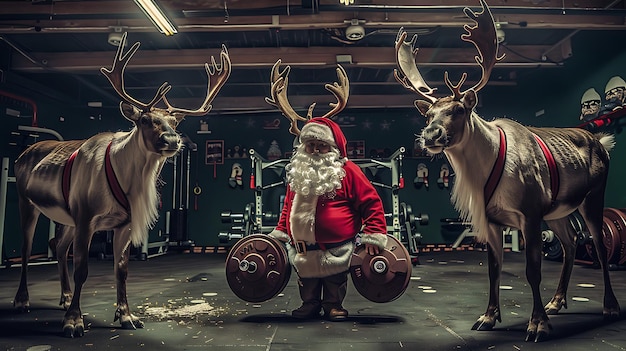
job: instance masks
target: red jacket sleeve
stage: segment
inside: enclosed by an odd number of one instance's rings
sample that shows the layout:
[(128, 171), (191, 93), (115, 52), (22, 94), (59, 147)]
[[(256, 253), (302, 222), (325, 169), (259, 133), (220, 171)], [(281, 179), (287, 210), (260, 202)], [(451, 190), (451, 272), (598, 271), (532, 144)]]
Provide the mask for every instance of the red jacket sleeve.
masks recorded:
[(362, 233), (367, 234), (387, 234), (386, 221), (384, 215), (384, 210), (381, 198), (376, 190), (359, 166), (349, 160), (345, 165), (346, 172), (350, 174), (353, 179), (349, 184), (351, 188), (345, 190), (349, 192), (348, 197), (352, 199), (355, 210), (360, 214), (363, 226)]

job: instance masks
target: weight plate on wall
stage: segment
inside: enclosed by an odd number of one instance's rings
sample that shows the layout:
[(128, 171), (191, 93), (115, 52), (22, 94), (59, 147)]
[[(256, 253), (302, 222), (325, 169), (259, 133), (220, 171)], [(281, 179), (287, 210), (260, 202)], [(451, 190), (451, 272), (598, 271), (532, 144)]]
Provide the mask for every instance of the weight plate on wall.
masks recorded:
[[(623, 265), (626, 261), (626, 230), (622, 230), (620, 234), (621, 234), (621, 241), (623, 246), (623, 250), (624, 250), (621, 254), (620, 259), (618, 263), (619, 265)], [(623, 209), (618, 209), (621, 214), (623, 218), (626, 218), (626, 209), (621, 208)]]
[(620, 252), (616, 249), (619, 244), (619, 234), (616, 227), (613, 223), (607, 216), (603, 216), (602, 229), (602, 242), (606, 248), (607, 254), (607, 263), (614, 263), (616, 258), (616, 253)]
[(267, 301), (273, 298), (283, 291), (289, 281), (291, 270), (286, 250), (283, 243), (276, 239), (264, 234), (253, 234), (239, 240), (231, 249), (226, 260), (226, 276), (228, 284), (233, 293), (243, 300), (254, 303)]
[(402, 295), (408, 286), (410, 280), (412, 269), (411, 260), (407, 249), (394, 237), (389, 235), (386, 247), (379, 255), (370, 256), (365, 249), (365, 245), (358, 245), (355, 250), (351, 259), (350, 270), (352, 281), (356, 289), (362, 296), (371, 301), (381, 303), (393, 301)]
[[(605, 208), (603, 212), (605, 218), (607, 218), (614, 226), (616, 230), (612, 238), (613, 252), (613, 257), (616, 263), (623, 263), (624, 258), (625, 254), (624, 254), (626, 242), (626, 219), (624, 214), (622, 211), (612, 208)], [(609, 262), (613, 262), (610, 259)]]

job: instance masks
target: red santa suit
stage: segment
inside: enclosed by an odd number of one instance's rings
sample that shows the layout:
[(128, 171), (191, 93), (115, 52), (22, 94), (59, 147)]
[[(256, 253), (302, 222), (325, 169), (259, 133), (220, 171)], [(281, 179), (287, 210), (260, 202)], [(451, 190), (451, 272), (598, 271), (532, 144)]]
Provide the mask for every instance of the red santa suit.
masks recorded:
[[(336, 146), (345, 162), (343, 168), (346, 174), (341, 181), (341, 187), (329, 193), (318, 196), (314, 194), (304, 195), (297, 193), (288, 185), (283, 209), (277, 226), (270, 235), (288, 241), (287, 248), (290, 260), (300, 278), (321, 278), (348, 271), (354, 247), (354, 238), (361, 232), (361, 244), (373, 244), (382, 249), (387, 245), (386, 224), (382, 202), (377, 192), (360, 168), (355, 163), (346, 159), (346, 139), (338, 124), (326, 118), (313, 118), (303, 128), (300, 137), (302, 141), (311, 138), (324, 141)], [(331, 136), (327, 134), (328, 129), (332, 132)]]

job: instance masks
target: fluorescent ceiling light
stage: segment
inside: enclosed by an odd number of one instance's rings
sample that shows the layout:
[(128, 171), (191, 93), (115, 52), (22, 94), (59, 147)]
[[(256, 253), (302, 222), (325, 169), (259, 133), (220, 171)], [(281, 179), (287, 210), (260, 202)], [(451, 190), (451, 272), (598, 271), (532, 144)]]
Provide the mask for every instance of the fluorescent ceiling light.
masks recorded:
[(177, 33), (177, 29), (164, 13), (154, 1), (155, 0), (134, 0), (136, 4), (140, 7), (145, 14), (152, 22), (159, 31), (167, 36), (169, 36)]

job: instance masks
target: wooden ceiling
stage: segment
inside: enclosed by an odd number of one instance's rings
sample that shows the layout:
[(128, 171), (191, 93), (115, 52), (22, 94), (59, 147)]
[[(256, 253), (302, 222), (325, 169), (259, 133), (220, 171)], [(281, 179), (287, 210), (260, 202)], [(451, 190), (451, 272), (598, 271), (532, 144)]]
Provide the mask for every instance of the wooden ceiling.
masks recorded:
[[(272, 65), (279, 59), (292, 67), (289, 89), (292, 105), (304, 109), (312, 102), (324, 103), (333, 99), (323, 88), (323, 84), (336, 80), (334, 67), (339, 59), (350, 60), (342, 64), (348, 73), (351, 85), (350, 107), (411, 107), (415, 96), (400, 86), (393, 77), (395, 62), (394, 42), (399, 29), (404, 28), (410, 35), (417, 34), (420, 51), (416, 61), (427, 81), (434, 86), (442, 85), (443, 72), (447, 70), (455, 78), (465, 71), (469, 73), (468, 85), (481, 74), (474, 60), (475, 48), (460, 39), (464, 24), (470, 23), (462, 11), (467, 6), (479, 11), (479, 0), (355, 0), (354, 4), (345, 7), (336, 0), (163, 0), (159, 2), (177, 26), (178, 34), (168, 37), (158, 33), (134, 2), (129, 0), (90, 1), (86, 0), (33, 0), (29, 1), (3, 1), (0, 7), (0, 46), (5, 67), (4, 82), (36, 89), (62, 102), (79, 106), (91, 101), (102, 101), (104, 105), (115, 106), (119, 99), (99, 71), (100, 67), (110, 67), (116, 48), (108, 43), (109, 35), (127, 31), (129, 43), (141, 42), (141, 47), (126, 69), (126, 86), (134, 97), (152, 96), (160, 84), (167, 80), (173, 87), (171, 94), (181, 104), (193, 105), (204, 98), (206, 79), (203, 64), (219, 53), (222, 44), (227, 46), (233, 65), (232, 76), (214, 103), (214, 112), (272, 110), (263, 100), (269, 93), (269, 76)], [(626, 1), (596, 0), (493, 0), (488, 2), (497, 23), (506, 35), (499, 49), (507, 57), (494, 68), (490, 85), (516, 85), (527, 70), (557, 69), (575, 53), (570, 41), (582, 32), (626, 38)], [(344, 32), (353, 24), (363, 26), (365, 34), (361, 40), (349, 40)]]

